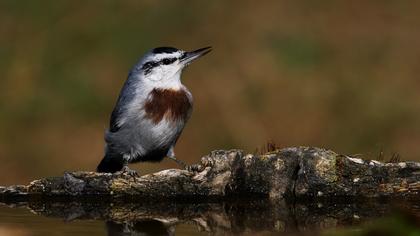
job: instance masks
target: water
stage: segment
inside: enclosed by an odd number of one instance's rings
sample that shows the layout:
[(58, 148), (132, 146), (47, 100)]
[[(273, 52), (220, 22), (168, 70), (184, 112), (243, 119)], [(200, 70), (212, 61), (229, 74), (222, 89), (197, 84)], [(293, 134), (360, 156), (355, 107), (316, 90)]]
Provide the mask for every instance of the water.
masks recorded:
[(61, 201), (57, 202), (39, 201), (1, 204), (0, 209), (0, 235), (101, 235), (206, 235), (213, 234), (220, 235), (243, 234), (252, 235), (256, 234), (263, 235), (294, 235), (311, 234), (329, 229), (351, 227), (358, 227), (364, 222), (369, 222), (389, 214), (395, 209), (400, 208), (408, 209), (415, 214), (420, 215), (420, 206), (418, 201), (397, 204), (384, 201), (362, 201), (357, 203), (335, 202), (286, 203), (281, 201), (257, 200), (248, 199), (225, 202), (186, 203), (178, 202), (120, 202), (98, 201)]

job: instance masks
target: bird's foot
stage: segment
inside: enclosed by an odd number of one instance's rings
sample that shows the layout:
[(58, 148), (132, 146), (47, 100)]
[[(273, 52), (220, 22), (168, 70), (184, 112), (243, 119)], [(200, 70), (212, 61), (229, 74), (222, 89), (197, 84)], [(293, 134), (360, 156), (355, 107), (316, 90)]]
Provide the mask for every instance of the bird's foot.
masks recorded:
[(130, 176), (134, 178), (139, 176), (138, 172), (129, 168), (128, 165), (125, 165), (121, 170), (115, 173), (115, 174), (120, 175), (125, 175)]
[(201, 165), (199, 164), (192, 164), (194, 165), (189, 165), (185, 167), (186, 170), (190, 172), (199, 172), (203, 169)]

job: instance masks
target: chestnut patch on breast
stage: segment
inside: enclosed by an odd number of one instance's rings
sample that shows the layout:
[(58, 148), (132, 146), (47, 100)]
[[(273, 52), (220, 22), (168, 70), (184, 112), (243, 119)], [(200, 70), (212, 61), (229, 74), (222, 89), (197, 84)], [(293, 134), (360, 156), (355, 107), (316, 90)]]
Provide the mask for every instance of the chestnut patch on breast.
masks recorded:
[(152, 120), (156, 124), (160, 122), (164, 117), (170, 120), (174, 121), (182, 119), (187, 119), (189, 115), (192, 105), (190, 100), (187, 94), (184, 90), (160, 89), (153, 89), (150, 93), (144, 107), (146, 113), (146, 117)]

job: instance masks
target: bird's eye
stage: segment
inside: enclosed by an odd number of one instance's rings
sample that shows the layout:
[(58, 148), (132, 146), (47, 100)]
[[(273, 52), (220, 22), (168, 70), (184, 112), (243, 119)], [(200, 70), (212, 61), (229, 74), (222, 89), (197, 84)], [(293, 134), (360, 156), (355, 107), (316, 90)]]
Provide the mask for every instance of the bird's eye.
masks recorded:
[(162, 60), (162, 64), (167, 65), (172, 63), (177, 59), (175, 58), (166, 58)]

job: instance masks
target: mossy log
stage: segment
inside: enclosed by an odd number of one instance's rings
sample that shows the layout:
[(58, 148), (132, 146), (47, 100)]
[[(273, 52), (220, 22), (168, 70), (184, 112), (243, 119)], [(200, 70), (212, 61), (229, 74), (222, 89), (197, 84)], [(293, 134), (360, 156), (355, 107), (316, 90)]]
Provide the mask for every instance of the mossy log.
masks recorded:
[(112, 174), (79, 171), (75, 172), (67, 172), (61, 177), (45, 178), (33, 181), (28, 185), (18, 185), (7, 187), (0, 187), (0, 201), (7, 201), (19, 200), (25, 201), (37, 198), (49, 198), (70, 197), (79, 198), (98, 197), (116, 199), (122, 198), (143, 199), (178, 199), (186, 201), (216, 199), (227, 199), (232, 196), (255, 196), (291, 200), (310, 198), (356, 198), (395, 197), (418, 197), (420, 190), (420, 163), (414, 162), (385, 163), (372, 160), (365, 160), (345, 155), (341, 155), (329, 150), (310, 147), (298, 147), (278, 150), (261, 155), (251, 154), (244, 154), (241, 150), (214, 151), (202, 158), (199, 164), (194, 165), (188, 170), (170, 169), (138, 177), (133, 177), (124, 173)]

